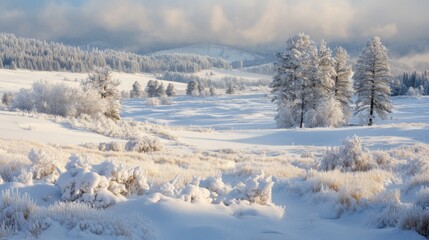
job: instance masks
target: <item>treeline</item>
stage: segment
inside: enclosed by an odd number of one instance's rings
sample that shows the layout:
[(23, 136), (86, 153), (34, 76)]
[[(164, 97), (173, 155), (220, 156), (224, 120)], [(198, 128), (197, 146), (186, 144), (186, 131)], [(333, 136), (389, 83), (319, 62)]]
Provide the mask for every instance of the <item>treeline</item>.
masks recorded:
[(413, 96), (418, 95), (429, 95), (429, 71), (425, 71), (420, 73), (417, 72), (409, 73), (404, 72), (401, 76), (396, 77), (391, 84), (391, 93), (393, 96), (402, 95), (409, 95)]
[[(216, 88), (222, 89), (226, 89), (232, 85), (236, 86), (238, 88), (257, 86), (267, 86), (271, 83), (271, 79), (267, 79), (251, 80), (244, 78), (226, 76), (219, 79), (213, 79), (200, 77), (192, 74), (186, 74), (178, 72), (166, 72), (157, 76), (157, 78), (161, 80), (173, 81), (175, 82), (188, 83), (192, 81), (195, 81), (205, 86), (212, 86)], [(207, 76), (210, 77), (212, 76)]]
[(132, 53), (116, 51), (108, 49), (107, 50), (93, 49), (86, 52), (78, 47), (69, 46), (59, 43), (42, 41), (34, 39), (18, 37), (12, 34), (4, 33), (0, 33), (0, 68), (14, 69), (18, 68), (23, 69), (49, 71), (88, 72), (95, 66), (99, 67), (108, 66), (112, 69), (120, 72), (133, 73), (139, 72), (158, 73), (166, 71), (185, 72), (190, 73), (214, 67), (221, 68), (230, 68), (229, 63), (223, 60), (204, 56), (189, 54), (171, 54), (152, 56), (143, 56)]

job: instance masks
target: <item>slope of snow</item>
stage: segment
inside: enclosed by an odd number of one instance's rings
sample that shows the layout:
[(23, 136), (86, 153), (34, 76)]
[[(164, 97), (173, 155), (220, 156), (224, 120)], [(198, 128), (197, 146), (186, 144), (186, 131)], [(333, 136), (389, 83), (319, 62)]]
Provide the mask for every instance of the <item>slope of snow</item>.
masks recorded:
[[(34, 81), (42, 80), (51, 83), (63, 83), (74, 86), (79, 86), (80, 82), (88, 77), (88, 74), (84, 73), (53, 72), (43, 71), (17, 70), (0, 69), (0, 93), (9, 92), (16, 92), (23, 88), (30, 88)], [(146, 86), (148, 81), (156, 79), (153, 74), (144, 74), (140, 73), (132, 74), (113, 72), (113, 78), (121, 81), (119, 88), (120, 91), (130, 91), (135, 81), (139, 81), (143, 88)], [(182, 83), (173, 82), (177, 90), (182, 91), (186, 90), (186, 84)], [(166, 85), (170, 82), (167, 81), (161, 81)]]
[(116, 139), (111, 138), (84, 130), (78, 130), (66, 125), (53, 122), (49, 120), (38, 119), (26, 116), (17, 112), (0, 111), (0, 138), (5, 139), (27, 140), (41, 143), (62, 144), (80, 144), (90, 142), (94, 143), (115, 141)]
[(193, 54), (207, 56), (215, 58), (219, 58), (225, 60), (229, 62), (248, 61), (258, 60), (263, 58), (262, 56), (252, 53), (232, 48), (224, 46), (209, 44), (199, 44), (197, 45), (193, 45), (185, 47), (166, 50), (161, 51), (153, 53), (154, 55), (158, 55), (178, 53)]
[[(277, 129), (274, 121), (275, 107), (267, 95), (263, 94), (225, 96), (210, 98), (176, 97), (173, 105), (168, 106), (142, 107), (142, 100), (127, 100), (123, 106), (123, 117), (130, 118), (140, 121), (148, 121), (164, 125), (181, 126), (189, 126), (213, 129), (217, 131), (208, 132), (183, 131), (176, 133), (187, 143), (203, 149), (229, 148), (248, 149), (266, 148), (301, 149), (316, 146), (323, 148), (337, 145), (345, 138), (356, 135), (362, 137), (369, 147), (376, 148), (389, 148), (405, 144), (429, 143), (429, 111), (427, 107), (429, 103), (429, 97), (416, 98), (398, 97), (393, 97), (394, 112), (389, 119), (384, 121), (378, 120), (375, 127), (359, 126), (353, 126), (334, 129), (327, 128), (305, 129)], [(350, 122), (354, 125), (360, 124), (359, 118), (355, 118)]]

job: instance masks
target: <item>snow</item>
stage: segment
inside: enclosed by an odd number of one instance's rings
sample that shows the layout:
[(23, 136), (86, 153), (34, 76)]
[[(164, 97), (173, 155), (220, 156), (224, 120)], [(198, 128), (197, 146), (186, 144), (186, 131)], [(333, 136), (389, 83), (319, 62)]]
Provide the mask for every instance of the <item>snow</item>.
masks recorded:
[[(42, 80), (51, 83), (64, 83), (73, 86), (79, 86), (82, 80), (88, 79), (88, 74), (84, 73), (55, 72), (44, 71), (16, 70), (0, 69), (0, 93), (11, 92), (16, 92), (23, 88), (30, 88), (34, 81)], [(119, 91), (128, 91), (132, 90), (132, 85), (138, 80), (144, 89), (148, 81), (152, 79), (156, 79), (153, 74), (138, 73), (132, 74), (113, 72), (113, 79), (117, 79), (120, 80)], [(177, 90), (182, 90), (186, 89), (186, 84), (182, 83), (173, 82)], [(170, 81), (162, 81), (166, 87)]]
[[(5, 111), (0, 111), (0, 190), (14, 189), (21, 194), (28, 193), (36, 206), (37, 213), (29, 220), (46, 220), (43, 216), (50, 216), (49, 227), (40, 233), (39, 239), (256, 239), (425, 239), (414, 231), (388, 225), (381, 228), (376, 224), (385, 206), (395, 206), (393, 194), (399, 194), (401, 208), (408, 204), (424, 204), (427, 178), (429, 145), (429, 97), (392, 97), (393, 112), (386, 121), (377, 119), (373, 127), (361, 126), (359, 116), (350, 120), (350, 126), (339, 128), (277, 129), (274, 119), (276, 108), (266, 93), (253, 93), (204, 97), (174, 96), (171, 105), (148, 106), (145, 99), (129, 99), (122, 101), (122, 116), (128, 124), (113, 122), (99, 126), (104, 134), (117, 137), (107, 137), (92, 131), (86, 125), (42, 115)], [(342, 145), (342, 140), (357, 135), (373, 158), (385, 158), (372, 169), (364, 172), (318, 171), (317, 161), (330, 147)], [(86, 78), (86, 74), (0, 70), (0, 92), (15, 91), (22, 87), (29, 87), (34, 80), (42, 79), (79, 85), (65, 79)], [(129, 152), (120, 147), (118, 151), (109, 151), (106, 144), (125, 143), (132, 135), (129, 130), (158, 139), (164, 147), (148, 153)], [(61, 205), (62, 194), (72, 194), (71, 188), (78, 185), (89, 194), (77, 198), (90, 203), (100, 199), (102, 209), (94, 209), (75, 203)], [(122, 88), (130, 91), (136, 78), (145, 81), (151, 79), (151, 74), (117, 74), (124, 80)], [(73, 176), (69, 156), (88, 160), (85, 166), (76, 167), (78, 174)], [(144, 189), (138, 194), (122, 194), (134, 179)], [(6, 238), (11, 239), (33, 238), (30, 233), (22, 230)], [(113, 133), (113, 124), (123, 128), (123, 133)], [(48, 181), (45, 176), (52, 171), (58, 171)], [(55, 183), (55, 179), (62, 175), (61, 181)], [(230, 73), (239, 77), (241, 72)], [(265, 197), (251, 198), (260, 194)], [(78, 178), (79, 173), (87, 178)], [(3, 231), (0, 226), (0, 239)]]
[(112, 141), (116, 140), (116, 139), (93, 133), (87, 131), (74, 129), (70, 126), (59, 124), (49, 120), (39, 119), (22, 114), (18, 112), (0, 111), (0, 138), (5, 139), (11, 139), (32, 141), (44, 143), (59, 144), (79, 144), (87, 142), (92, 142), (94, 143)]

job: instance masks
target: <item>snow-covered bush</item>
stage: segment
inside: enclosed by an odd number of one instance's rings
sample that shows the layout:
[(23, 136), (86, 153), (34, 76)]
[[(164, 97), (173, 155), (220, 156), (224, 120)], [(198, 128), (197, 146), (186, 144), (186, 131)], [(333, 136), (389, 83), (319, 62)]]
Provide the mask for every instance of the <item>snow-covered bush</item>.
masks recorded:
[(160, 187), (160, 192), (165, 195), (172, 197), (177, 197), (185, 201), (193, 203), (200, 202), (204, 202), (216, 204), (223, 203), (221, 204), (229, 205), (242, 202), (253, 203), (264, 205), (272, 204), (272, 189), (273, 183), (271, 177), (267, 177), (263, 174), (258, 175), (252, 175), (233, 185), (228, 184), (223, 181), (221, 177), (210, 177), (206, 179), (194, 178), (190, 183), (186, 184), (183, 188), (179, 189), (175, 186), (176, 179), (172, 182)]
[(141, 153), (142, 152), (153, 152), (162, 150), (163, 146), (163, 144), (158, 140), (160, 139), (148, 137), (147, 136), (136, 140), (131, 140), (127, 142), (125, 146), (125, 150), (129, 151), (133, 151)]
[(15, 190), (8, 189), (3, 191), (0, 200), (0, 239), (7, 239), (19, 232), (24, 234), (31, 238), (38, 238), (42, 235), (43, 231), (47, 230), (55, 223), (64, 226), (69, 230), (85, 232), (100, 236), (111, 236), (129, 239), (153, 239), (153, 230), (149, 227), (147, 223), (140, 218), (131, 214), (124, 216), (113, 216), (99, 209), (95, 209), (88, 205), (83, 203), (69, 202), (59, 202), (47, 208), (43, 207), (38, 207), (30, 198), (28, 194), (20, 194)]
[(142, 239), (146, 240), (150, 239), (154, 239), (153, 229), (143, 220), (135, 215), (127, 213), (127, 215), (120, 216), (107, 213), (100, 209), (94, 209), (86, 204), (73, 202), (59, 202), (45, 210), (45, 216), (49, 219), (51, 223), (55, 221), (71, 230), (71, 229), (79, 231), (88, 232), (100, 236), (111, 236), (122, 239)]
[(91, 166), (78, 156), (72, 155), (69, 162), (66, 166), (66, 172), (60, 175), (57, 183), (62, 194), (62, 199), (66, 201), (74, 201), (83, 202), (97, 208), (104, 208), (112, 205), (125, 196), (136, 194), (140, 195), (150, 188), (147, 183), (146, 177), (142, 175), (140, 168), (127, 169), (122, 166), (117, 166), (110, 162), (104, 162), (99, 165)]
[(160, 105), (160, 99), (155, 97), (150, 97), (152, 98), (147, 98), (145, 104), (147, 106), (151, 106), (151, 107)]
[(172, 99), (166, 96), (162, 96), (161, 98), (160, 96), (160, 104), (163, 105), (170, 105), (174, 102), (171, 100)]
[(38, 112), (67, 117), (76, 117), (83, 114), (94, 116), (98, 113), (103, 112), (106, 106), (106, 101), (101, 98), (96, 92), (89, 90), (85, 92), (78, 88), (69, 87), (64, 84), (51, 84), (42, 81), (38, 81), (33, 84), (31, 89), (21, 89), (14, 98), (11, 104), (11, 108), (15, 108), (28, 111), (32, 111), (34, 110)]
[(8, 189), (3, 191), (1, 196), (0, 203), (0, 238), (4, 239), (17, 232), (25, 230), (30, 228), (31, 223), (31, 219), (35, 213), (36, 209), (37, 208), (35, 204), (30, 198), (28, 194), (21, 195), (15, 190)]
[(30, 168), (30, 172), (32, 173), (32, 177), (35, 179), (39, 180), (43, 180), (49, 183), (54, 183), (58, 178), (60, 173), (60, 169), (55, 159), (51, 158), (48, 157), (46, 153), (41, 150), (37, 151), (34, 149), (32, 149), (27, 157), (31, 160), (32, 164)]
[(426, 237), (429, 237), (429, 209), (427, 208), (423, 208), (419, 206), (413, 206), (403, 211), (402, 215), (399, 220), (399, 226), (404, 229), (410, 230), (414, 230), (418, 233)]
[(338, 148), (333, 148), (327, 151), (321, 160), (319, 169), (326, 171), (337, 169), (343, 171), (367, 171), (373, 168), (375, 165), (374, 159), (367, 149), (363, 146), (360, 138), (356, 136), (345, 139), (342, 146)]
[(119, 142), (111, 142), (109, 143), (99, 143), (99, 145), (98, 147), (100, 151), (110, 151), (119, 152), (123, 150), (124, 148), (123, 144)]
[(331, 217), (339, 217), (343, 212), (356, 210), (359, 206), (363, 206), (371, 202), (378, 202), (381, 194), (385, 191), (388, 184), (393, 181), (394, 177), (391, 172), (374, 169), (366, 172), (342, 172), (338, 170), (330, 171), (329, 172), (309, 171), (305, 177), (305, 181), (298, 183), (294, 187), (298, 192), (310, 194), (316, 202), (328, 205), (328, 210), (327, 214)]

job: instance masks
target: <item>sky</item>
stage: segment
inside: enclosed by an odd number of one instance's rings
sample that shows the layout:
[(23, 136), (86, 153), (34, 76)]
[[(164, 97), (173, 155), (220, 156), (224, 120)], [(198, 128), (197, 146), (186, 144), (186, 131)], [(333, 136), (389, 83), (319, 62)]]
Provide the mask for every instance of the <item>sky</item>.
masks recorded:
[(315, 40), (363, 42), (376, 35), (387, 41), (397, 43), (409, 43), (429, 40), (429, 0), (423, 0), (86, 0), (0, 0), (0, 32), (9, 32), (21, 36), (72, 43), (81, 45), (94, 44), (124, 50), (158, 49), (181, 45), (200, 43), (212, 43), (233, 46), (248, 47), (283, 42), (292, 35), (302, 32), (309, 34)]

